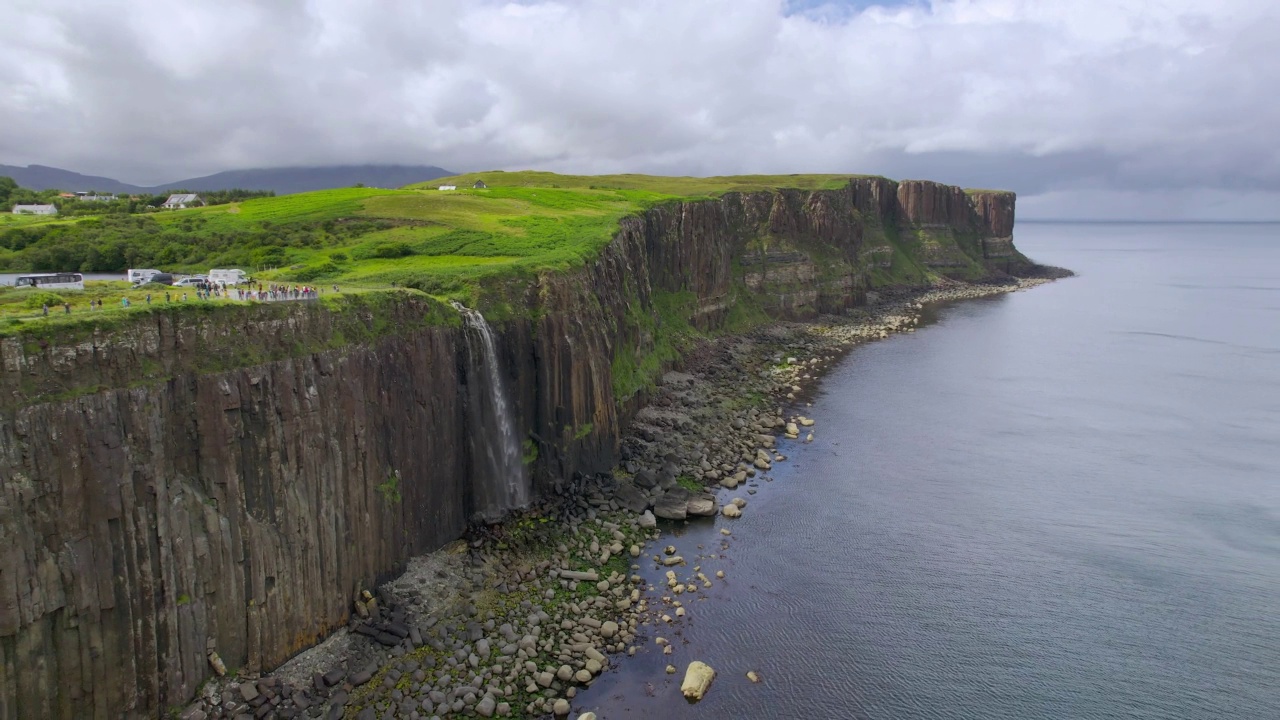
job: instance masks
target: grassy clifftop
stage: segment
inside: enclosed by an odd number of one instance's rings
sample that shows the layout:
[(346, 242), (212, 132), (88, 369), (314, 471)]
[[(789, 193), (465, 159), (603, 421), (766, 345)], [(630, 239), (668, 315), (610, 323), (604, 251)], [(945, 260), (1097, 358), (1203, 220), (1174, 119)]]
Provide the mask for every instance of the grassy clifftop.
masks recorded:
[[(801, 175), (698, 178), (633, 175), (575, 176), (538, 172), (486, 172), (446, 178), (402, 189), (348, 188), (253, 200), (211, 207), (134, 215), (108, 215), (76, 219), (8, 217), (0, 227), (0, 272), (45, 271), (122, 272), (129, 267), (154, 267), (174, 271), (203, 272), (212, 267), (242, 267), (266, 282), (332, 284), (373, 288), (408, 285), (439, 294), (458, 294), (471, 279), (497, 274), (516, 274), (575, 266), (594, 255), (611, 239), (620, 219), (666, 201), (716, 196), (725, 192), (777, 188), (837, 188), (848, 182), (848, 175)], [(438, 191), (441, 184), (458, 185), (455, 191)], [(476, 179), (485, 181), (487, 189), (472, 189)]]
[[(476, 300), (479, 290), (546, 271), (579, 267), (597, 255), (617, 232), (619, 221), (665, 202), (711, 198), (728, 193), (788, 188), (810, 190), (842, 188), (858, 175), (760, 175), (696, 178), (626, 174), (591, 176), (492, 171), (461, 175), (397, 189), (347, 188), (257, 199), (202, 208), (131, 215), (105, 215), (83, 218), (6, 217), (0, 224), (0, 272), (67, 271), (122, 273), (127, 267), (151, 267), (173, 272), (205, 272), (214, 267), (240, 267), (264, 283), (340, 285), (345, 293), (410, 287), (442, 298)], [(28, 291), (0, 288), (0, 325), (12, 325), (15, 318), (31, 319), (43, 310)], [(102, 285), (86, 293), (61, 293), (75, 314), (87, 311), (90, 297), (101, 297), (118, 312), (126, 287)], [(876, 268), (871, 279), (876, 283), (902, 280), (891, 272)], [(922, 268), (908, 279), (926, 279)], [(66, 317), (36, 322), (67, 323)], [(440, 191), (440, 185), (455, 185), (456, 190)], [(886, 238), (897, 231), (884, 227)], [(885, 264), (890, 270), (904, 263)]]

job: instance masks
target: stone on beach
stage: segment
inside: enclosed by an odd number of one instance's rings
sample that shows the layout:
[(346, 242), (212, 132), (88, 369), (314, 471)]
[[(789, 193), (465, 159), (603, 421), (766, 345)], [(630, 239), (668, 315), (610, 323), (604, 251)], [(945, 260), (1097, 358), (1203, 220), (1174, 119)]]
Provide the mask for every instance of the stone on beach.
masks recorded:
[(693, 702), (700, 701), (706, 694), (715, 676), (715, 671), (708, 665), (701, 661), (692, 661), (687, 669), (685, 677), (681, 686), (681, 691), (684, 697)]
[(687, 516), (687, 508), (691, 493), (687, 490), (677, 487), (669, 490), (655, 502), (653, 511), (657, 518), (672, 520), (684, 520)]
[(687, 514), (691, 516), (702, 516), (707, 517), (716, 515), (716, 501), (714, 496), (708, 494), (706, 495), (700, 495), (689, 500), (687, 506)]

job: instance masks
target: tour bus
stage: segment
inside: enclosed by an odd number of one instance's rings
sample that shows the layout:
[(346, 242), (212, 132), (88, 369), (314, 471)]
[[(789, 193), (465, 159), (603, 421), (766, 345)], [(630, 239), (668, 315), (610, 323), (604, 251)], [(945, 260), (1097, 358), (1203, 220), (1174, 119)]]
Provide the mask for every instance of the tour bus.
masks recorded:
[(127, 281), (132, 284), (145, 283), (154, 275), (160, 274), (160, 271), (155, 269), (128, 269), (127, 274)]
[(15, 287), (29, 287), (54, 290), (84, 290), (83, 274), (77, 273), (45, 273), (39, 274), (22, 275), (16, 278)]

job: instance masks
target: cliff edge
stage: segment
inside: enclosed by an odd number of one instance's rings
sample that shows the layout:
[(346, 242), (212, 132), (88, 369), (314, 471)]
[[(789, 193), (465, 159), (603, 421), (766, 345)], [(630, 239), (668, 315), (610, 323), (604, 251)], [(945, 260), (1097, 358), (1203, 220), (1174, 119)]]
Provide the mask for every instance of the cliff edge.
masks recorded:
[[(0, 337), (0, 719), (153, 717), (189, 699), (212, 672), (207, 653), (215, 649), (231, 670), (269, 670), (348, 621), (354, 594), (398, 573), (408, 559), (459, 537), (477, 508), (469, 436), (480, 431), (466, 390), (485, 380), (470, 370), (463, 326), (454, 310), (421, 291), (403, 290), (323, 303), (247, 306), (204, 312), (157, 308), (120, 327), (86, 326)], [(472, 299), (494, 325), (498, 366), (509, 391), (534, 493), (546, 493), (562, 477), (608, 471), (616, 462), (619, 438), (656, 378), (679, 359), (682, 339), (743, 329), (777, 318), (803, 319), (856, 307), (875, 287), (924, 285), (942, 278), (991, 283), (1039, 271), (1013, 246), (1014, 194), (973, 191), (922, 181), (853, 178), (836, 188), (729, 191), (713, 198), (661, 202), (623, 220), (598, 254), (577, 267), (488, 281)]]

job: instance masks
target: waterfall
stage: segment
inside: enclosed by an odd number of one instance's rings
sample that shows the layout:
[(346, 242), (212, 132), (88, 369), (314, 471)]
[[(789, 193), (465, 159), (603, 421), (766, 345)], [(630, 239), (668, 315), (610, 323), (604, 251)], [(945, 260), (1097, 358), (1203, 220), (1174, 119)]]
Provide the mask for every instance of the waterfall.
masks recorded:
[(492, 330), (480, 312), (468, 308), (458, 303), (454, 303), (464, 322), (468, 357), (467, 399), (469, 411), (468, 435), (472, 453), (474, 473), (474, 486), (477, 512), (487, 521), (497, 521), (509, 510), (526, 505), (529, 501), (529, 483), (523, 462), (521, 446), (515, 427), (512, 406), (500, 370)]

